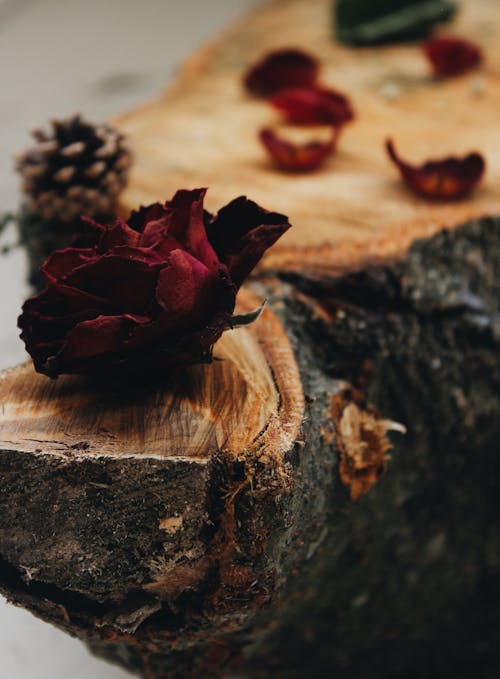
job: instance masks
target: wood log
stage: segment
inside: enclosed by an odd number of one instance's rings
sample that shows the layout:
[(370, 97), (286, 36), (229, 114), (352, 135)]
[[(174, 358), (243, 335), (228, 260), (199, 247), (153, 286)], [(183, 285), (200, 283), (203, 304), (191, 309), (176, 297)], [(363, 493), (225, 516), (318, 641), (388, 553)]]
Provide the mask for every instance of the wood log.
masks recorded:
[[(127, 200), (132, 205), (168, 196), (179, 186), (211, 184), (212, 209), (241, 192), (291, 216), (293, 234), (266, 257), (257, 276), (240, 295), (241, 311), (266, 298), (269, 306), (253, 327), (228, 332), (217, 346), (214, 365), (190, 367), (154, 381), (105, 383), (68, 376), (52, 384), (25, 365), (0, 374), (0, 585), (6, 597), (88, 643), (93, 651), (147, 677), (389, 677), (494, 676), (498, 674), (500, 552), (498, 447), (500, 404), (499, 323), (500, 219), (482, 214), (500, 212), (493, 189), (500, 170), (492, 153), (486, 186), (471, 199), (445, 209), (412, 198), (394, 181), (380, 146), (388, 129), (408, 150), (459, 142), (488, 150), (499, 133), (493, 122), (498, 93), (498, 49), (487, 23), (500, 22), (500, 11), (491, 0), (467, 4), (455, 28), (488, 46), (485, 96), (473, 100), (468, 78), (437, 86), (425, 74), (414, 46), (352, 51), (330, 43), (327, 1), (276, 0), (192, 61), (168, 96), (121, 119), (136, 148), (137, 166)], [(316, 50), (326, 62), (326, 79), (352, 93), (360, 114), (329, 168), (304, 178), (278, 174), (263, 162), (253, 132), (270, 113), (262, 103), (249, 100), (241, 91), (240, 72), (266, 47), (293, 43)], [(378, 91), (396, 62), (404, 93), (397, 102), (387, 103)], [(474, 108), (456, 105), (474, 100)]]
[[(208, 186), (207, 207), (213, 212), (237, 195), (249, 194), (257, 202), (288, 215), (293, 227), (263, 259), (263, 268), (335, 273), (360, 264), (376, 263), (400, 256), (415, 238), (429, 236), (445, 226), (453, 226), (484, 215), (500, 213), (500, 155), (494, 151), (500, 147), (500, 127), (496, 118), (500, 103), (500, 49), (496, 34), (500, 25), (500, 4), (494, 0), (466, 1), (446, 31), (475, 40), (485, 52), (485, 65), (481, 70), (459, 78), (436, 81), (417, 43), (355, 49), (333, 42), (332, 0), (275, 0), (263, 6), (189, 60), (170, 89), (157, 100), (115, 120), (130, 137), (136, 156), (131, 182), (122, 199), (124, 212), (173, 194), (179, 186)], [(259, 128), (280, 123), (280, 118), (265, 101), (253, 98), (244, 91), (242, 77), (247, 68), (269, 50), (293, 46), (308, 50), (321, 61), (321, 83), (347, 93), (355, 108), (356, 119), (347, 126), (328, 165), (313, 173), (297, 174), (279, 172), (271, 165), (257, 139)], [(391, 135), (403, 156), (416, 161), (479, 150), (486, 156), (487, 170), (484, 185), (468, 200), (442, 205), (412, 195), (400, 180), (385, 151), (383, 142)], [(396, 99), (387, 99), (384, 93), (388, 84), (400, 92)], [(283, 126), (284, 131), (297, 134), (297, 130)], [(319, 134), (306, 129), (307, 138)]]
[[(268, 276), (252, 284), (259, 296), (267, 295), (272, 307), (252, 329), (237, 329), (218, 346), (222, 362), (180, 372), (167, 383), (105, 386), (73, 377), (50, 383), (24, 366), (2, 374), (0, 533), (2, 591), (12, 600), (89, 643), (94, 651), (148, 677), (244, 676), (325, 677), (333, 673), (355, 677), (439, 676), (482, 668), (488, 677), (497, 671), (500, 529), (498, 524), (499, 316), (500, 220), (484, 219), (414, 244), (405, 259), (322, 282), (296, 277), (292, 283)], [(386, 475), (390, 429), (396, 446)], [(235, 430), (221, 428), (236, 413)]]

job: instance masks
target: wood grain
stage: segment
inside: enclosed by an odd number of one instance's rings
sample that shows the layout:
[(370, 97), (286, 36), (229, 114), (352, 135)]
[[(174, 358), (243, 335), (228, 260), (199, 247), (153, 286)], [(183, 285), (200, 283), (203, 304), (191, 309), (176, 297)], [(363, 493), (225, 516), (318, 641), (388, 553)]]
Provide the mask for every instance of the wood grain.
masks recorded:
[[(275, 446), (281, 435), (293, 439), (299, 426), (302, 400), (300, 382), (291, 350), (275, 316), (267, 309), (253, 327), (226, 332), (217, 345), (213, 364), (180, 369), (163, 380), (155, 373), (153, 382), (129, 383), (125, 380), (105, 383), (74, 376), (64, 376), (53, 382), (35, 373), (31, 363), (0, 373), (0, 447), (39, 453), (57, 453), (88, 457), (92, 455), (209, 458), (221, 449), (240, 456), (266, 432), (273, 431), (273, 449), (277, 455), (281, 446)], [(240, 294), (239, 307), (243, 312), (253, 309), (259, 304), (258, 298), (247, 291)], [(269, 341), (278, 334), (282, 336), (280, 342)]]
[[(208, 207), (214, 211), (237, 195), (246, 194), (269, 208), (286, 213), (294, 226), (266, 257), (263, 266), (288, 269), (309, 268), (327, 271), (387, 257), (400, 256), (416, 236), (429, 236), (437, 230), (484, 214), (500, 212), (500, 126), (497, 119), (500, 106), (500, 51), (497, 28), (500, 22), (500, 4), (494, 0), (464, 2), (455, 22), (443, 29), (476, 40), (483, 48), (487, 59), (479, 72), (441, 82), (431, 76), (429, 66), (417, 44), (355, 49), (336, 44), (332, 39), (331, 0), (275, 0), (255, 12), (187, 62), (173, 86), (156, 101), (120, 117), (117, 121), (130, 136), (137, 158), (131, 182), (122, 202), (124, 210), (169, 197), (179, 187), (209, 186)], [(272, 168), (257, 140), (257, 129), (279, 120), (265, 102), (251, 98), (243, 91), (241, 79), (246, 68), (266, 51), (283, 46), (299, 46), (315, 53), (323, 65), (322, 82), (350, 94), (357, 112), (357, 120), (345, 129), (338, 152), (326, 167), (311, 174), (291, 175)], [(485, 155), (488, 166), (484, 184), (470, 199), (449, 205), (434, 204), (409, 194), (387, 157), (382, 144), (389, 135), (394, 138), (402, 156), (414, 162), (478, 149)], [(382, 93), (387, 85), (398, 87), (401, 96), (390, 102)]]

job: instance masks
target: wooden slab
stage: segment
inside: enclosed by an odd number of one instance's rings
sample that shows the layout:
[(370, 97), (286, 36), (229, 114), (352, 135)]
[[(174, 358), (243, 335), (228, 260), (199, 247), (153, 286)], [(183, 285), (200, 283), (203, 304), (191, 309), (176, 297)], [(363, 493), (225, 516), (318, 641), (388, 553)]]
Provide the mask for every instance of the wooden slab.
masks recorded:
[[(266, 310), (261, 318), (251, 327), (226, 332), (218, 343), (214, 355), (218, 358), (211, 366), (201, 365), (181, 369), (163, 381), (157, 370), (154, 383), (106, 382), (65, 375), (53, 381), (35, 373), (31, 363), (0, 373), (0, 448), (35, 453), (53, 453), (87, 457), (92, 455), (166, 457), (209, 459), (220, 449), (239, 455), (253, 444), (287, 406), (286, 418), (291, 429), (285, 437), (296, 435), (301, 415), (301, 387), (294, 359), (285, 337), (279, 347), (271, 339), (284, 333), (272, 312)], [(242, 311), (253, 309), (260, 303), (251, 293), (241, 293), (239, 304)]]
[[(131, 183), (123, 199), (124, 210), (169, 197), (179, 187), (209, 186), (208, 207), (214, 211), (237, 195), (246, 194), (270, 209), (286, 212), (294, 226), (267, 256), (264, 265), (286, 268), (309, 267), (327, 270), (369, 258), (399, 255), (416, 235), (429, 235), (446, 223), (451, 225), (482, 214), (500, 212), (500, 126), (497, 119), (500, 108), (500, 4), (495, 0), (464, 2), (455, 22), (442, 29), (477, 40), (487, 55), (483, 69), (442, 83), (431, 76), (429, 65), (416, 44), (357, 49), (336, 45), (332, 39), (331, 0), (277, 0), (256, 11), (188, 61), (174, 85), (159, 100), (120, 117), (117, 121), (130, 136), (137, 157)], [(257, 140), (258, 128), (278, 121), (278, 117), (265, 102), (251, 98), (242, 89), (241, 78), (247, 66), (268, 50), (285, 46), (298, 46), (312, 51), (323, 63), (323, 84), (344, 90), (353, 99), (358, 119), (344, 131), (338, 152), (324, 168), (311, 174), (289, 175), (272, 168)], [(486, 156), (488, 167), (484, 184), (469, 200), (445, 206), (430, 203), (409, 193), (385, 154), (384, 139), (393, 136), (403, 157), (416, 161), (479, 149)], [(400, 88), (401, 96), (390, 102), (382, 93), (387, 86)]]

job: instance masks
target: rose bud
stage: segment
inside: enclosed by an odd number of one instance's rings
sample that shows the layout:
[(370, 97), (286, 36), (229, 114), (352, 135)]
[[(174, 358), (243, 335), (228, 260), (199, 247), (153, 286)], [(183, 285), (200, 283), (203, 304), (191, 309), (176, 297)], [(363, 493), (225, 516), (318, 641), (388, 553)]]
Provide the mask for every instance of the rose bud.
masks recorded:
[(447, 77), (460, 75), (478, 66), (482, 60), (482, 53), (479, 47), (475, 44), (465, 39), (451, 36), (440, 36), (432, 39), (423, 44), (423, 49), (425, 54), (431, 63), (435, 74), (442, 77)]
[(332, 137), (326, 141), (313, 141), (303, 144), (297, 144), (283, 139), (277, 135), (270, 128), (266, 128), (260, 131), (259, 137), (261, 142), (269, 154), (275, 165), (284, 170), (292, 172), (305, 172), (314, 170), (320, 167), (335, 150), (338, 133), (340, 128), (333, 128)]
[(277, 50), (266, 55), (257, 63), (250, 68), (244, 77), (244, 84), (248, 91), (257, 96), (267, 97), (273, 95), (283, 88), (296, 87), (312, 87), (318, 78), (319, 68), (316, 58), (302, 50), (290, 48)]
[(353, 119), (354, 115), (350, 101), (346, 96), (334, 90), (325, 88), (288, 88), (282, 90), (269, 101), (272, 105), (284, 114), (289, 123), (304, 125), (321, 125), (330, 124), (338, 126), (346, 123)]
[(483, 157), (478, 153), (471, 153), (462, 158), (450, 157), (440, 160), (429, 161), (420, 166), (413, 166), (400, 159), (391, 140), (387, 140), (386, 147), (390, 158), (398, 167), (402, 177), (408, 186), (416, 193), (427, 198), (439, 200), (450, 200), (462, 198), (471, 192), (479, 182), (484, 172), (485, 164)]
[(265, 252), (290, 226), (285, 216), (265, 210), (244, 197), (233, 200), (214, 217), (202, 209), (206, 189), (178, 191), (172, 200), (163, 204), (157, 203), (133, 212), (127, 223), (121, 220), (108, 228), (88, 219), (84, 247), (74, 247), (54, 252), (40, 268), (47, 285), (42, 292), (25, 302), (18, 322), (27, 350), (33, 359), (37, 371), (54, 378), (63, 373), (91, 374), (127, 370), (156, 370), (160, 367), (210, 361), (214, 344), (225, 330), (255, 319), (255, 313), (242, 317), (233, 315), (237, 290)]

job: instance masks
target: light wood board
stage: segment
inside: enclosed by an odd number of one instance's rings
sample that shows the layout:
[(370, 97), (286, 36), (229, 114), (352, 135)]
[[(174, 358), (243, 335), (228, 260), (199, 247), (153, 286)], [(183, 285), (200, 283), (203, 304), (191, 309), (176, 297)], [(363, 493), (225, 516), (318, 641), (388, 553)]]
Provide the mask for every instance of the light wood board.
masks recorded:
[[(429, 235), (445, 224), (452, 225), (478, 215), (500, 212), (500, 41), (500, 3), (495, 0), (476, 0), (461, 3), (462, 9), (455, 21), (441, 29), (476, 40), (483, 48), (487, 59), (479, 71), (445, 81), (436, 80), (417, 44), (354, 49), (336, 44), (332, 38), (331, 0), (273, 0), (230, 29), (215, 42), (199, 51), (183, 68), (173, 86), (156, 101), (120, 117), (117, 122), (130, 136), (136, 157), (131, 183), (123, 198), (123, 210), (170, 197), (178, 187), (210, 186), (207, 206), (214, 211), (237, 195), (246, 194), (272, 210), (282, 211), (290, 217), (293, 227), (267, 256), (263, 266), (287, 268), (310, 267), (324, 270), (355, 266), (358, 259), (399, 255), (416, 235)], [(256, 138), (261, 126), (279, 123), (279, 116), (263, 101), (248, 96), (241, 84), (245, 69), (266, 51), (292, 45), (312, 51), (322, 62), (322, 83), (345, 92), (352, 98), (358, 118), (344, 130), (338, 151), (324, 168), (309, 174), (289, 175), (273, 168)], [(415, 161), (478, 150), (484, 153), (488, 166), (484, 184), (467, 200), (442, 206), (411, 195), (401, 182), (384, 149), (384, 140), (392, 135), (403, 157)], [(400, 96), (392, 102), (382, 94), (387, 85), (399, 88)]]

